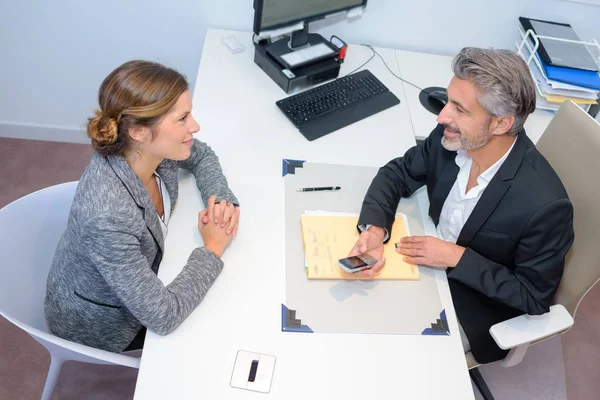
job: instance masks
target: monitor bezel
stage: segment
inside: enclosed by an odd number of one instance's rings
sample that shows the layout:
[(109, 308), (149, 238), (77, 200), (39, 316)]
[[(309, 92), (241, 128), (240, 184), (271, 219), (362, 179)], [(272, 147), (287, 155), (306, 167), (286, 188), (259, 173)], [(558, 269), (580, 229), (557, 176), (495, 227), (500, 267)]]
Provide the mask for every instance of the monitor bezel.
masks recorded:
[[(332, 10), (332, 11), (294, 20), (279, 24), (269, 27), (269, 30), (274, 30), (283, 27), (295, 24), (299, 22), (304, 21), (308, 23), (322, 19), (326, 16), (329, 15), (345, 11), (348, 11), (355, 8), (361, 7), (365, 8), (368, 0), (363, 0), (361, 5), (347, 7), (343, 7), (337, 10)], [(261, 20), (263, 8), (264, 0), (254, 0), (254, 7), (255, 11), (254, 16), (254, 23), (253, 30), (256, 35), (260, 34), (262, 26), (261, 25)]]

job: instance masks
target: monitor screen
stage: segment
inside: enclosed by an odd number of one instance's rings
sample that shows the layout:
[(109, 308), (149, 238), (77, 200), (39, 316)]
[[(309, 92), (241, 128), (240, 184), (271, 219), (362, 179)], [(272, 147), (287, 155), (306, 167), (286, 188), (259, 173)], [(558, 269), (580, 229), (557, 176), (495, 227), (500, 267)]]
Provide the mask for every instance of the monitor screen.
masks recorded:
[(346, 10), (365, 5), (367, 0), (259, 0), (256, 5), (256, 9), (254, 30), (257, 33), (302, 21), (311, 21), (332, 13)]

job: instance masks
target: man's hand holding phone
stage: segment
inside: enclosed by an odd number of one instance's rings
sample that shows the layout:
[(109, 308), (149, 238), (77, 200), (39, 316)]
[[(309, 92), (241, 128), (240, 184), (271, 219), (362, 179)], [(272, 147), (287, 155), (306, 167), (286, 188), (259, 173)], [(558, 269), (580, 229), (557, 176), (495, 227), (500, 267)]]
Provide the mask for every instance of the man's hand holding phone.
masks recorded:
[[(385, 231), (382, 227), (372, 226), (367, 231), (362, 232), (358, 240), (350, 252), (349, 257), (366, 254), (378, 260), (376, 263), (369, 268), (356, 272), (356, 275), (368, 278), (372, 277), (378, 273), (385, 266), (385, 258), (383, 258), (384, 249), (383, 240), (385, 235)], [(365, 259), (362, 261), (369, 261)]]

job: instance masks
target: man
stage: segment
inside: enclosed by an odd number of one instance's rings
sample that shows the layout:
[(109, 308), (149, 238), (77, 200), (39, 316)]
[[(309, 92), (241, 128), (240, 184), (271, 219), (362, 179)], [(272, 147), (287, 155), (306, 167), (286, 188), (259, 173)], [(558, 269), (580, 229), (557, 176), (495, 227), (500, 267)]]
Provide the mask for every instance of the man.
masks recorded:
[[(379, 170), (364, 199), (359, 220), (360, 237), (350, 254), (369, 253), (379, 259), (383, 253), (383, 243), (389, 240), (396, 210), (401, 197), (409, 197), (421, 186), (426, 185), (430, 202), (429, 214), (437, 227), (437, 238), (425, 236), (402, 238), (396, 247), (408, 263), (447, 268), (449, 283), (460, 326), (465, 352), (471, 350), (476, 360), (482, 363), (503, 359), (507, 353), (496, 346), (488, 330), (494, 324), (524, 313), (535, 315), (547, 312), (558, 287), (563, 271), (565, 256), (573, 241), (573, 207), (559, 178), (526, 135), (523, 126), (528, 115), (535, 110), (535, 88), (527, 66), (518, 55), (510, 51), (464, 48), (453, 60), (454, 77), (448, 88), (448, 102), (437, 118), (438, 125), (424, 142), (408, 150), (404, 156), (391, 161)], [(366, 276), (376, 274), (386, 263), (382, 258), (371, 270), (360, 272)]]

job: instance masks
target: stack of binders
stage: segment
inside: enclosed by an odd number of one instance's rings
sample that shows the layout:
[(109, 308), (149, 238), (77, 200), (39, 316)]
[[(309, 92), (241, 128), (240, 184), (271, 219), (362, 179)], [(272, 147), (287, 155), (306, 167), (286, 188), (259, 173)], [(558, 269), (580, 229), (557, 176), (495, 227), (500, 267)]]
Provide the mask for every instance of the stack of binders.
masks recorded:
[[(527, 42), (531, 57), (529, 65), (538, 90), (538, 108), (557, 110), (564, 101), (570, 100), (586, 109), (591, 105), (597, 103), (600, 92), (600, 47), (597, 42), (583, 42), (572, 27), (568, 24), (537, 20), (521, 17), (519, 19), (522, 29), (520, 29), (523, 42)], [(525, 43), (518, 47), (521, 55), (524, 56), (520, 49)], [(536, 42), (540, 43), (536, 49)]]

